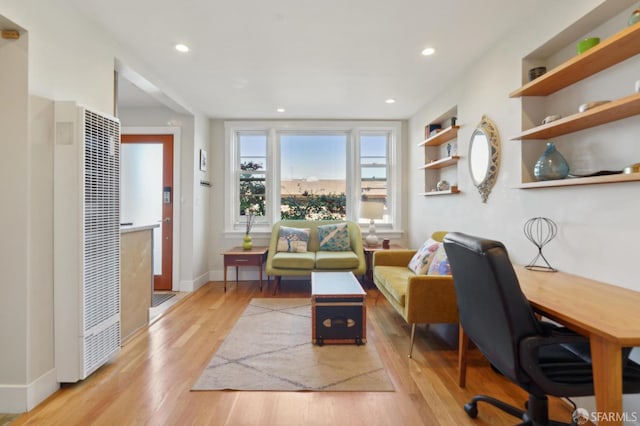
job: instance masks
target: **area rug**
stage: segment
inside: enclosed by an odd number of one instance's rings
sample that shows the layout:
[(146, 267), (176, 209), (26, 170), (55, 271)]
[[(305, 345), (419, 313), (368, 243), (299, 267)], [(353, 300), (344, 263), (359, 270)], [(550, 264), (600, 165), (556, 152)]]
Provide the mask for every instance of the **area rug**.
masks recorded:
[(311, 313), (310, 298), (254, 298), (232, 329), (192, 389), (197, 391), (216, 390), (289, 391), (395, 391), (373, 344), (369, 343), (360, 346), (352, 345), (330, 345), (318, 346), (311, 343)]

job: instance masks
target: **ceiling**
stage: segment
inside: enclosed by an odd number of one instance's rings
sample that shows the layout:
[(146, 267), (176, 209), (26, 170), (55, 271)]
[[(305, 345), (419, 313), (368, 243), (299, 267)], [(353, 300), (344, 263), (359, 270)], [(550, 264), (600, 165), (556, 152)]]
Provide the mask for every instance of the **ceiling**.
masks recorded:
[[(358, 119), (403, 119), (411, 116), (472, 63), (497, 40), (537, 10), (558, 0), (326, 0), (321, 2), (308, 0), (182, 0), (66, 0), (108, 32), (155, 75), (156, 84), (170, 88), (189, 108), (215, 118)], [(120, 107), (153, 105), (158, 100), (125, 81), (120, 84)], [(173, 47), (178, 43), (188, 44), (190, 53), (179, 53)], [(423, 56), (419, 53), (428, 45), (437, 49), (433, 56)], [(392, 104), (384, 103), (389, 97), (397, 101)]]

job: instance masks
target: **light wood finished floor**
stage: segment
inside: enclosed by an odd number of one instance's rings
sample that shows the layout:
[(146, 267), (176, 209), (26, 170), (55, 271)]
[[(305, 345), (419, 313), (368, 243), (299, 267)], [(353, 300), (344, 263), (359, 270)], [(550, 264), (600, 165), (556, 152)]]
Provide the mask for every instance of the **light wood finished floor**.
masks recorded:
[[(65, 386), (29, 413), (20, 416), (12, 425), (278, 425), (430, 425), (471, 425), (494, 426), (517, 424), (517, 420), (492, 407), (481, 405), (479, 417), (474, 420), (468, 418), (462, 407), (475, 393), (485, 393), (522, 407), (526, 394), (493, 371), (477, 350), (472, 350), (468, 369), (466, 390), (457, 386), (457, 353), (425, 327), (419, 327), (413, 359), (407, 358), (410, 329), (376, 290), (367, 290), (368, 344), (376, 346), (396, 390), (392, 392), (251, 392), (226, 391), (190, 392), (191, 387), (252, 297), (272, 297), (270, 289), (259, 293), (257, 282), (232, 285), (225, 294), (222, 282), (208, 284), (181, 302), (149, 327), (131, 338), (113, 362), (103, 367), (83, 382)], [(277, 297), (308, 297), (310, 293), (309, 285), (295, 286), (285, 282)], [(560, 400), (552, 399), (551, 414), (554, 419), (570, 422), (570, 410)]]

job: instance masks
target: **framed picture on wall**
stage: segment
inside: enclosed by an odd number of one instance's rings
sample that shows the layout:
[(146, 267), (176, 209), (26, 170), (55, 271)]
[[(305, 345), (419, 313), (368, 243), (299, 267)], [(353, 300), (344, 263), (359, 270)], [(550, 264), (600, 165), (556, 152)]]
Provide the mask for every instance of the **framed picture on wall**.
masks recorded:
[(200, 149), (200, 170), (203, 171), (207, 171), (207, 154), (206, 150), (202, 149)]

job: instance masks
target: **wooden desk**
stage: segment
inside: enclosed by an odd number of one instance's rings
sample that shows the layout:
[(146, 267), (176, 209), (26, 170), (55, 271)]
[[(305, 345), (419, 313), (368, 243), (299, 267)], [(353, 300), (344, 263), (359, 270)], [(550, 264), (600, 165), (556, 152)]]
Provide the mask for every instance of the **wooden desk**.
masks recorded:
[(238, 282), (238, 268), (241, 266), (256, 266), (259, 268), (260, 284), (260, 291), (262, 291), (263, 278), (263, 265), (267, 258), (268, 247), (254, 247), (250, 250), (245, 250), (241, 247), (235, 247), (223, 253), (224, 259), (224, 290), (226, 293), (227, 285), (227, 268), (230, 266), (235, 266), (236, 270), (236, 285)]
[[(640, 321), (638, 321), (638, 306), (640, 306), (640, 292), (561, 272), (554, 273), (529, 271), (522, 266), (514, 266), (523, 292), (535, 310), (579, 333), (588, 336), (590, 341), (594, 378), (596, 405), (597, 413), (623, 413), (622, 400), (622, 380), (621, 347), (640, 346)], [(602, 418), (598, 425), (622, 425), (623, 421), (608, 421)]]

